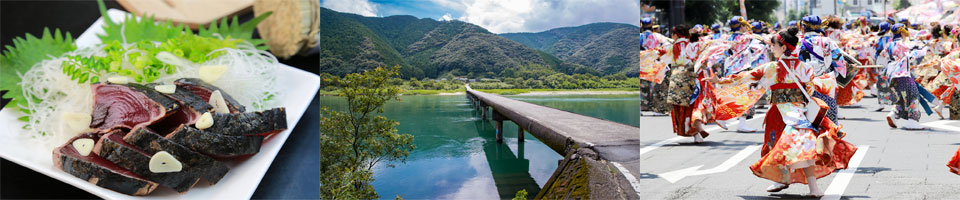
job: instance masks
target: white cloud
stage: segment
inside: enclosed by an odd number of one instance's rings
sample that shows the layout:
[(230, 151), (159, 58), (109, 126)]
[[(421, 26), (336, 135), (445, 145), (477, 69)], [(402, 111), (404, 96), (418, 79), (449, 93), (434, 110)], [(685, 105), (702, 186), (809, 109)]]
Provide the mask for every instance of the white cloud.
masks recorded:
[(449, 13), (447, 13), (443, 15), (440, 19), (443, 21), (448, 21), (453, 20), (453, 18), (451, 14)]
[(353, 13), (358, 14), (364, 16), (373, 17), (377, 16), (377, 6), (373, 3), (368, 0), (325, 0), (322, 6), (329, 9), (341, 12)]
[(559, 27), (576, 26), (597, 22), (615, 22), (639, 25), (641, 9), (639, 1), (633, 0), (430, 0), (438, 5), (451, 9), (463, 12), (459, 20), (477, 24), (495, 33), (516, 32), (537, 32)]

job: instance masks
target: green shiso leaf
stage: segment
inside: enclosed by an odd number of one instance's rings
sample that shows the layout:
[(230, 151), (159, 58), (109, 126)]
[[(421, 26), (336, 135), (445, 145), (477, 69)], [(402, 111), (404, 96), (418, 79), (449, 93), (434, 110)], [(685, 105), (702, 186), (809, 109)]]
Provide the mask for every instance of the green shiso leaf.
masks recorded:
[(231, 23), (227, 24), (227, 18), (222, 18), (219, 23), (219, 24), (215, 21), (210, 24), (208, 28), (201, 27), (198, 31), (198, 35), (206, 37), (215, 37), (218, 35), (224, 38), (231, 38), (244, 40), (249, 42), (255, 46), (258, 50), (265, 50), (269, 48), (265, 43), (265, 40), (252, 38), (253, 32), (258, 24), (272, 14), (272, 10), (242, 24), (238, 24), (239, 20), (234, 16)]
[(28, 103), (23, 96), (22, 88), (19, 84), (21, 81), (20, 74), (27, 72), (32, 66), (46, 59), (61, 56), (63, 53), (72, 51), (76, 49), (72, 37), (69, 33), (62, 35), (60, 30), (56, 28), (52, 35), (49, 29), (45, 28), (40, 38), (38, 38), (28, 33), (25, 37), (18, 37), (13, 40), (13, 46), (7, 45), (0, 56), (0, 90), (5, 90), (9, 91), (2, 98), (12, 98), (12, 101), (6, 106), (17, 105), (24, 108)]

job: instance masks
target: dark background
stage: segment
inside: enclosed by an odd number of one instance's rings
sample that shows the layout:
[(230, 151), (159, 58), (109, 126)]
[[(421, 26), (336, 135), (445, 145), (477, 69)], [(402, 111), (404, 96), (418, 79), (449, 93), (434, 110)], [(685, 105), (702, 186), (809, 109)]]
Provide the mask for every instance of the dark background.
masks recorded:
[[(295, 127), (251, 198), (319, 199), (319, 131), (319, 99), (315, 97), (311, 105)], [(95, 0), (56, 1), (40, 0), (36, 1), (14, 0), (0, 0), (0, 46), (12, 45), (12, 38), (22, 37), (28, 33), (37, 36), (41, 35), (44, 27), (56, 28), (70, 33), (75, 39), (101, 16)], [(0, 199), (47, 198), (58, 198), (89, 199), (98, 197), (70, 185), (36, 172), (5, 159), (0, 160)], [(282, 63), (317, 74), (319, 70), (319, 53), (296, 56), (286, 60), (280, 59)], [(114, 1), (106, 1), (107, 8), (123, 9)], [(241, 21), (246, 21), (253, 17), (252, 12), (240, 16)], [(3, 99), (0, 103), (0, 108), (7, 104), (9, 100)]]

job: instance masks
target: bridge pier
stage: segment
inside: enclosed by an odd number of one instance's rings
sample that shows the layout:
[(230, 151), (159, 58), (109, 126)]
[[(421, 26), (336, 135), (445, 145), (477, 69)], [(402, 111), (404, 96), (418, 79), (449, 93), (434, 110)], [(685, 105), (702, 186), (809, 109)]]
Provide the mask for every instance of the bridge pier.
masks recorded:
[[(539, 199), (581, 198), (586, 197), (597, 199), (640, 199), (639, 192), (625, 186), (626, 181), (622, 177), (633, 176), (614, 169), (610, 160), (629, 160), (630, 156), (611, 153), (607, 150), (628, 150), (635, 145), (641, 145), (636, 140), (637, 134), (643, 132), (640, 128), (568, 112), (473, 90), (466, 84), (466, 93), (474, 99), (485, 120), (481, 120), (481, 125), (486, 122), (487, 107), (492, 107), (491, 115), (495, 123), (498, 144), (488, 144), (495, 147), (502, 147), (503, 120), (509, 120), (518, 124), (518, 151), (517, 158), (524, 161), (525, 153), (523, 139), (525, 130), (559, 154), (564, 155), (564, 159), (560, 161), (557, 169), (534, 198)], [(581, 195), (570, 196), (571, 192)], [(498, 157), (489, 155), (488, 159)], [(614, 186), (613, 190), (607, 186)]]
[(496, 124), (496, 140), (498, 143), (502, 143), (502, 129), (503, 121), (499, 120), (497, 120), (495, 124)]
[(517, 124), (518, 128), (518, 141), (519, 143), (523, 143), (524, 141), (524, 130), (522, 126), (523, 125), (521, 125), (515, 121), (513, 121)]
[(503, 133), (503, 122), (506, 118), (495, 109), (491, 109), (491, 119), (495, 121), (496, 123), (496, 140), (498, 143), (502, 143)]
[(478, 101), (479, 103), (479, 110), (481, 114), (481, 120), (486, 120), (487, 118), (487, 112), (486, 110), (488, 106), (487, 105), (487, 104), (482, 101)]

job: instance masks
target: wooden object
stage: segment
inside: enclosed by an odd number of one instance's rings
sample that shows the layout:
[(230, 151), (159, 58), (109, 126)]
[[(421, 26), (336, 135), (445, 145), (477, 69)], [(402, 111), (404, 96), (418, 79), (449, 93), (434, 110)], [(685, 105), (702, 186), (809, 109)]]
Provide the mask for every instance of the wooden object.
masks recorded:
[(196, 30), (201, 25), (205, 25), (225, 17), (230, 17), (237, 14), (251, 11), (253, 6), (254, 0), (118, 0), (118, 3), (128, 11), (139, 16), (151, 16), (160, 21), (170, 20), (175, 24), (182, 24)]

